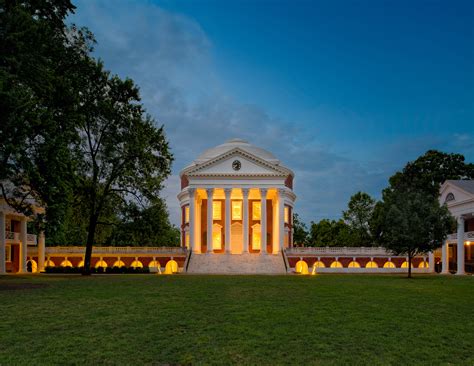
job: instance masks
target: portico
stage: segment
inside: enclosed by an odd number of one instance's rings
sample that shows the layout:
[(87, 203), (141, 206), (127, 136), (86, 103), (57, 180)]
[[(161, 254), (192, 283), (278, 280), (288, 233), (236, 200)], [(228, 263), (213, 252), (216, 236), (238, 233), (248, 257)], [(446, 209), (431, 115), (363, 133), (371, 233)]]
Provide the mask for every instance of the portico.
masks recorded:
[(196, 254), (279, 254), (282, 249), (292, 245), (292, 224), (291, 219), (294, 202), (296, 198), (292, 190), (293, 173), (285, 167), (270, 153), (239, 139), (234, 139), (207, 151), (181, 172), (182, 190), (178, 196), (182, 211), (182, 222), (181, 227), (182, 245), (190, 249)]

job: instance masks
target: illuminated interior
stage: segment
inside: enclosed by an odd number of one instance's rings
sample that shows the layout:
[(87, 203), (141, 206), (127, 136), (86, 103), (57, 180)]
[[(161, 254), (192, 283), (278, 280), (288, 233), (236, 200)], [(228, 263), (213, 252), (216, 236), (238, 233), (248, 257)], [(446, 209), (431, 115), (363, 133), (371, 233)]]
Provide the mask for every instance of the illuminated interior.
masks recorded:
[[(408, 268), (408, 261), (404, 261), (401, 266), (401, 268)], [(413, 264), (412, 263), (411, 268), (413, 268)]]
[(232, 220), (242, 220), (242, 201), (232, 201)]
[(360, 264), (356, 261), (351, 261), (348, 266), (348, 268), (360, 268)]
[(343, 266), (341, 262), (337, 261), (333, 261), (330, 266), (332, 268), (343, 268)]
[(120, 268), (125, 266), (125, 264), (122, 260), (118, 260), (114, 262), (113, 267), (118, 267)]
[(425, 261), (423, 261), (419, 264), (418, 268), (429, 268), (429, 263)]
[(260, 224), (256, 224), (252, 226), (252, 249), (255, 250), (260, 250), (261, 248), (261, 228)]
[(100, 260), (96, 263), (95, 268), (99, 268), (99, 267), (103, 268), (107, 268), (107, 263), (102, 259)]
[(308, 264), (303, 260), (301, 260), (297, 262), (295, 266), (295, 272), (299, 274), (305, 275), (309, 274), (308, 268)]
[(151, 268), (155, 268), (160, 269), (161, 267), (161, 266), (158, 260), (153, 260), (149, 263), (148, 267)]
[(213, 224), (213, 232), (212, 236), (213, 246), (213, 250), (221, 250), (222, 248), (222, 226), (218, 224)]
[(173, 274), (178, 272), (178, 265), (176, 261), (174, 260), (170, 260), (166, 263), (165, 270), (163, 273), (164, 274)]
[(185, 207), (185, 223), (189, 223), (190, 216), (190, 212), (189, 205), (188, 205), (186, 206)]
[(396, 268), (395, 264), (393, 262), (389, 261), (387, 261), (383, 266), (383, 268)]
[(190, 241), (189, 232), (186, 232), (185, 235), (185, 244), (188, 250), (189, 248), (190, 250)]
[(142, 262), (136, 259), (137, 260), (135, 260), (131, 263), (131, 267), (134, 268), (143, 268), (143, 266)]
[(55, 267), (55, 263), (50, 259), (48, 258), (45, 262), (45, 267)]
[(321, 261), (315, 261), (313, 265), (314, 268), (325, 268), (325, 264)]
[(34, 260), (32, 259), (27, 261), (27, 266), (29, 262), (30, 266), (31, 264), (31, 271), (32, 273), (36, 273), (38, 270), (37, 266), (37, 262)]
[(373, 261), (370, 261), (366, 264), (365, 268), (378, 268), (378, 267), (377, 263)]
[(289, 208), (290, 207), (286, 206), (284, 208), (284, 221), (285, 223), (289, 223)]
[(78, 268), (84, 267), (84, 260), (81, 260), (78, 265)]
[(62, 267), (73, 267), (72, 263), (67, 259), (66, 259), (62, 261), (60, 265)]
[(252, 219), (255, 220), (260, 220), (261, 218), (261, 202), (257, 201), (253, 201), (252, 204)]
[(213, 220), (221, 220), (222, 216), (222, 202), (220, 201), (213, 201)]

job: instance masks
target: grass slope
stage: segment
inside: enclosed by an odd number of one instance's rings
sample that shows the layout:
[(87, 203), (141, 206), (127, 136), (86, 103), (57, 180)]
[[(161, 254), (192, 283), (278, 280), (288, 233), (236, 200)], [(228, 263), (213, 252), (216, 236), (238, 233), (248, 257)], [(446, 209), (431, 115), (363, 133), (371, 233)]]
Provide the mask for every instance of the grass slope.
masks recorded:
[(308, 277), (286, 276), (212, 276), (97, 275), (90, 277), (52, 275), (48, 276), (0, 276), (0, 364), (230, 364), (465, 364), (474, 365), (474, 277), (418, 276), (412, 281), (400, 276), (364, 275), (323, 275)]

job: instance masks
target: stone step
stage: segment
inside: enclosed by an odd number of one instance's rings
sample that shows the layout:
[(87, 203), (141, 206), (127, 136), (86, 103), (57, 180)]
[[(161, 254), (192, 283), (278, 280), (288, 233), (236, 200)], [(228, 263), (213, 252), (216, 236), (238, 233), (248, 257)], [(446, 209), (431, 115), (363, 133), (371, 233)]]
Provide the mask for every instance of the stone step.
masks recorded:
[(286, 274), (284, 262), (281, 253), (277, 254), (268, 254), (264, 255), (245, 253), (247, 254), (199, 254), (193, 253), (190, 259), (187, 273), (202, 274)]

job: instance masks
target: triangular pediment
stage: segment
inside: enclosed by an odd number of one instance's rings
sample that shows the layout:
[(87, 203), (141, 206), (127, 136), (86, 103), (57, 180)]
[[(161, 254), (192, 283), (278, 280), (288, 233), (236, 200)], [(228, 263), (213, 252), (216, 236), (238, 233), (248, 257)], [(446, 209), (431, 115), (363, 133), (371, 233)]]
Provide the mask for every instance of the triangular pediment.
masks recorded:
[(446, 182), (441, 188), (439, 200), (440, 204), (444, 204), (445, 203), (449, 205), (465, 201), (474, 198), (474, 194), (468, 192), (454, 184), (450, 182)]
[(267, 176), (284, 177), (291, 173), (287, 169), (281, 166), (264, 160), (238, 148), (236, 148), (204, 163), (194, 165), (189, 167), (185, 173), (188, 176)]

